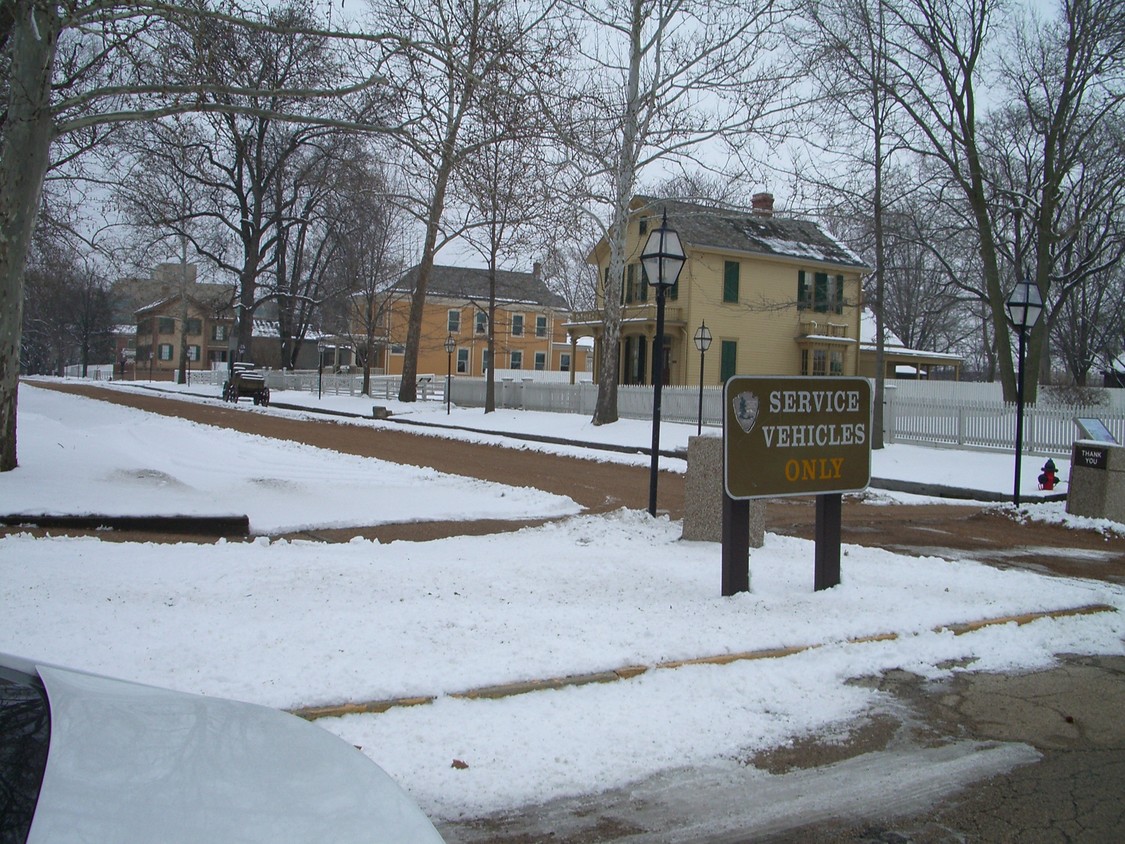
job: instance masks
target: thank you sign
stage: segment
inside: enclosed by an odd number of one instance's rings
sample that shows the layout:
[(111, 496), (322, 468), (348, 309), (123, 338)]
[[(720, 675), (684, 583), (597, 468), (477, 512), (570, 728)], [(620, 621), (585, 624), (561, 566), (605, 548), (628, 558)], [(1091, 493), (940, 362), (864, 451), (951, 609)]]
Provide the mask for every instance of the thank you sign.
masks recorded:
[(735, 376), (724, 385), (724, 480), (728, 497), (735, 499), (850, 492), (864, 490), (870, 482), (871, 389), (868, 380), (860, 378), (822, 377), (763, 377)]

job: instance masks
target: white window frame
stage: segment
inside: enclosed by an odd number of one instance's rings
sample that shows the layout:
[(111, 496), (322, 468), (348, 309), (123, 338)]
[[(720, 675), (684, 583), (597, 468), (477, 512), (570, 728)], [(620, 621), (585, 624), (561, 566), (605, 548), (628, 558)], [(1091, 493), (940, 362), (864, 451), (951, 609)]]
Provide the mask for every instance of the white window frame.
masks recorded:
[(518, 370), (522, 369), (523, 358), (523, 354), (522, 350), (514, 350), (510, 352), (510, 368), (514, 370)]
[(488, 317), (487, 313), (480, 311), (475, 314), (474, 321), (474, 333), (477, 335), (486, 335), (488, 332)]
[(456, 351), (456, 366), (455, 370), (457, 374), (468, 374), (470, 369), (471, 360), (470, 359), (470, 349), (466, 348), (458, 348)]
[(547, 367), (546, 362), (546, 353), (536, 351), (538, 352), (534, 352), (534, 362), (533, 366), (535, 371), (545, 371)]
[(447, 313), (447, 331), (451, 334), (460, 334), (461, 328), (461, 311), (458, 309), (450, 309)]
[(536, 337), (542, 338), (547, 337), (548, 329), (548, 321), (546, 315), (535, 315), (536, 324), (535, 333)]
[(525, 324), (524, 315), (521, 313), (515, 313), (511, 315), (511, 335), (514, 337), (520, 337), (524, 336)]

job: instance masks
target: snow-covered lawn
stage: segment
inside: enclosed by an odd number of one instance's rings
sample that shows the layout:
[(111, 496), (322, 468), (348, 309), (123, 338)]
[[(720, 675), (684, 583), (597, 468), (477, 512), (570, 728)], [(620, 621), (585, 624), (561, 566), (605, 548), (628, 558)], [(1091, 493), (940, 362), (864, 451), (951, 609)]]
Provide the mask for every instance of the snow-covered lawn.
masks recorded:
[[(1009, 670), (1049, 664), (1054, 653), (1125, 653), (1125, 588), (845, 545), (840, 587), (812, 592), (813, 544), (772, 534), (750, 557), (752, 594), (721, 599), (719, 546), (679, 541), (680, 525), (627, 510), (605, 516), (578, 515), (574, 502), (530, 489), (517, 490), (215, 429), (37, 389), (31, 382), (20, 391), (20, 469), (0, 476), (3, 512), (249, 513), (255, 531), (366, 524), (440, 510), (445, 518), (566, 517), (543, 527), (494, 536), (383, 544), (358, 539), (346, 544), (271, 542), (161, 545), (13, 535), (0, 541), (0, 650), (153, 684), (287, 707), (417, 696), (434, 698), (429, 705), (317, 721), (368, 752), (438, 820), (468, 816), (568, 794), (599, 791), (681, 765), (717, 764), (857, 716), (880, 694), (845, 680), (895, 667), (937, 677), (968, 658), (973, 669)], [(893, 447), (875, 453), (873, 475), (897, 477), (974, 474), (982, 489), (1011, 487), (1011, 456)], [(649, 425), (631, 421), (595, 429), (584, 420), (541, 414), (455, 410), (447, 420), (468, 427), (518, 426), (543, 434), (645, 443)], [(481, 686), (631, 667), (649, 668), (631, 679), (484, 701), (456, 696)], [(1116, 611), (1000, 625), (956, 636), (946, 624), (1091, 605), (1110, 604)], [(781, 658), (670, 668), (666, 662), (791, 646), (809, 649)], [(1026, 517), (1068, 521), (1059, 504), (1031, 504)], [(666, 426), (661, 444), (673, 449), (696, 429)], [(1108, 547), (1120, 547), (1122, 526), (1100, 522)], [(856, 641), (879, 634), (897, 634), (892, 640)], [(444, 408), (428, 417), (446, 423)]]

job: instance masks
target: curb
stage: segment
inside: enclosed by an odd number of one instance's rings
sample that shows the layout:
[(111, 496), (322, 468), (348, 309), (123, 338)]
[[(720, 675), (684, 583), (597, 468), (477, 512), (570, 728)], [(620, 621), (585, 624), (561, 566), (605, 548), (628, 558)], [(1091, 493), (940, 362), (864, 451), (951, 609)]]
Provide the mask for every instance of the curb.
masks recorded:
[(137, 516), (88, 514), (79, 515), (23, 514), (0, 515), (0, 524), (16, 527), (27, 527), (44, 529), (57, 528), (124, 531), (142, 531), (188, 535), (198, 535), (222, 537), (250, 535), (248, 515), (217, 515), (213, 516), (167, 515)]
[[(650, 666), (641, 665), (625, 666), (612, 670), (484, 686), (461, 692), (447, 693), (444, 697), (460, 700), (489, 700), (506, 698), (537, 691), (552, 690), (631, 679), (651, 671), (698, 665), (721, 666), (743, 661), (781, 658), (836, 644), (863, 644), (900, 639), (899, 633), (879, 633), (835, 642), (748, 651), (661, 662)], [(310, 721), (353, 714), (382, 714), (392, 709), (431, 704), (441, 696), (433, 695), (295, 708), (286, 711)], [(935, 633), (951, 632), (955, 635), (962, 635), (988, 627), (1014, 623), (1021, 626), (1043, 618), (1061, 618), (1117, 611), (1115, 607), (1104, 604), (1093, 604), (1082, 607), (1017, 614), (948, 625), (939, 625), (931, 630)]]

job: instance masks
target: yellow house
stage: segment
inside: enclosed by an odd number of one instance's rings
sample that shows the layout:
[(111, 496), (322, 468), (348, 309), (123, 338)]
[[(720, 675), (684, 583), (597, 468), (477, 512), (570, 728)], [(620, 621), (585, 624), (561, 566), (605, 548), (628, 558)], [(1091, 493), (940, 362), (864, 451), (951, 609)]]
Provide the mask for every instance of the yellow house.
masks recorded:
[(186, 355), (188, 370), (203, 370), (228, 361), (230, 338), (235, 326), (231, 311), (232, 291), (229, 286), (192, 284), (188, 294), (176, 294), (136, 310), (135, 371), (137, 378), (171, 379), (180, 366), (182, 356)]
[[(495, 369), (562, 372), (585, 369), (587, 351), (569, 343), (565, 326), (568, 312), (563, 301), (542, 282), (537, 264), (533, 272), (498, 271), (496, 281)], [(417, 372), (443, 374), (451, 363), (454, 374), (481, 377), (488, 369), (489, 273), (488, 269), (434, 265), (429, 281), (423, 315)], [(379, 309), (377, 321), (381, 326), (384, 348), (376, 353), (375, 365), (391, 376), (402, 372), (412, 293), (419, 273), (417, 266), (406, 273)], [(444, 344), (451, 335), (455, 344), (451, 359), (447, 355)]]
[[(699, 385), (701, 359), (692, 337), (704, 323), (714, 339), (703, 360), (703, 384), (719, 385), (732, 375), (857, 375), (863, 276), (870, 271), (860, 258), (813, 222), (774, 216), (772, 194), (758, 193), (749, 212), (687, 202), (638, 196), (631, 201), (626, 244), (626, 268), (622, 288), (621, 337), (617, 352), (620, 384), (650, 384), (657, 320), (655, 289), (648, 285), (639, 259), (650, 231), (658, 227), (665, 212), (668, 226), (679, 233), (686, 259), (677, 284), (666, 294), (663, 384)], [(598, 311), (573, 314), (567, 328), (576, 337), (594, 337), (597, 372), (603, 349), (603, 287), (599, 292)], [(588, 259), (599, 267), (599, 278), (608, 279), (610, 250), (603, 237)]]

